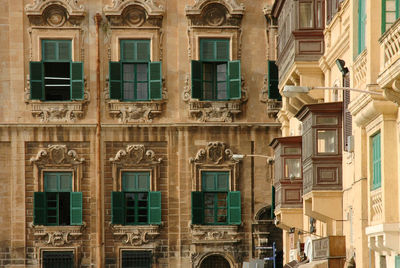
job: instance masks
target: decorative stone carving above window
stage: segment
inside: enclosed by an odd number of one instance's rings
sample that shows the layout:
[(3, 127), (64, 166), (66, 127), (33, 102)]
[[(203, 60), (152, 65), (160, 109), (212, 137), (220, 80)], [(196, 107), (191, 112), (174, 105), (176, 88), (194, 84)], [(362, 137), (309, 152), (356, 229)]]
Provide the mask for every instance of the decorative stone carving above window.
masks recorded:
[(269, 118), (276, 118), (278, 113), (280, 110), (282, 106), (282, 101), (280, 101), (276, 99), (269, 99), (268, 96), (268, 77), (266, 74), (264, 77), (264, 84), (261, 90), (259, 98), (261, 102), (266, 103), (267, 109), (267, 111), (266, 111)]
[(75, 150), (68, 150), (67, 145), (57, 145), (48, 145), (48, 148), (43, 149), (38, 152), (36, 156), (31, 158), (30, 161), (34, 166), (33, 174), (34, 178), (34, 191), (36, 192), (44, 190), (43, 179), (43, 171), (73, 171), (73, 188), (76, 192), (80, 191), (80, 186), (83, 174), (83, 163), (85, 159), (78, 156)]
[(79, 240), (81, 237), (83, 232), (86, 227), (86, 223), (83, 221), (83, 225), (75, 226), (36, 226), (32, 224), (30, 229), (33, 234), (35, 238), (35, 242), (36, 246), (44, 246), (59, 247), (66, 246), (77, 243), (79, 244)]
[(130, 144), (132, 145), (127, 145), (126, 149), (122, 149), (117, 152), (115, 157), (109, 159), (112, 163), (113, 187), (113, 191), (121, 191), (121, 172), (124, 170), (149, 170), (150, 172), (151, 191), (157, 191), (157, 188), (160, 169), (160, 165), (162, 161), (162, 158), (156, 158), (154, 151), (146, 149), (144, 145), (138, 144)]
[(146, 225), (130, 226), (114, 225), (110, 224), (110, 228), (113, 234), (116, 239), (116, 242), (125, 245), (142, 248), (150, 248), (154, 249), (158, 246), (158, 242), (156, 239), (160, 234), (160, 225)]
[(232, 150), (223, 142), (216, 141), (214, 142), (209, 142), (206, 147), (199, 150), (194, 158), (190, 158), (190, 162), (192, 166), (192, 191), (201, 191), (201, 170), (213, 170), (230, 171), (230, 184), (231, 191), (236, 191), (237, 187), (237, 178), (239, 174), (239, 161), (237, 161), (232, 158), (233, 154)]
[(79, 5), (77, 0), (34, 0), (34, 3), (26, 5), (25, 10), (31, 24), (37, 26), (49, 26), (53, 27), (72, 26), (80, 25), (85, 15), (84, 7), (81, 5)]
[(103, 11), (105, 15), (110, 22), (111, 26), (139, 27), (145, 26), (156, 27), (161, 28), (162, 20), (164, 12), (164, 8), (155, 4), (153, 0), (114, 0), (112, 5), (106, 5)]
[(192, 244), (224, 244), (237, 243), (241, 241), (240, 234), (238, 231), (239, 226), (235, 225), (212, 226), (206, 225), (191, 225), (192, 233)]

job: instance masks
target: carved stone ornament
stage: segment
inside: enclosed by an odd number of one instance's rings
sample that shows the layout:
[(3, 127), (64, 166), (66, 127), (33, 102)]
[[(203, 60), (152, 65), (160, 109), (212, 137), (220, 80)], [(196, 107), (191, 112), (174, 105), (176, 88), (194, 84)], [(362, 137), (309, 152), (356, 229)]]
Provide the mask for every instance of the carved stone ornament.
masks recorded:
[(189, 74), (187, 74), (183, 94), (183, 100), (189, 104), (189, 112), (190, 116), (198, 121), (203, 122), (233, 122), (234, 116), (241, 113), (241, 105), (246, 102), (248, 97), (247, 90), (243, 77), (242, 76), (241, 98), (240, 100), (214, 101), (201, 101), (197, 99), (191, 99), (191, 84)]
[(191, 158), (190, 160), (192, 163), (195, 162), (211, 163), (216, 164), (220, 164), (223, 162), (228, 161), (232, 161), (236, 163), (236, 161), (232, 158), (233, 154), (231, 150), (227, 148), (226, 144), (222, 142), (217, 141), (215, 142), (209, 142), (206, 148), (204, 149), (200, 149), (197, 153), (195, 159)]
[(186, 6), (186, 14), (189, 20), (191, 26), (202, 26), (217, 27), (225, 25), (234, 26), (240, 26), (243, 14), (245, 9), (243, 4), (238, 4), (236, 0), (196, 0), (194, 6)]
[(153, 0), (113, 0), (113, 4), (105, 6), (103, 10), (105, 15), (108, 19), (112, 27), (113, 26), (117, 26), (138, 27), (145, 26), (161, 28), (164, 11), (163, 6), (157, 6)]
[(59, 165), (72, 164), (70, 165), (82, 164), (85, 158), (79, 158), (76, 151), (67, 149), (66, 145), (48, 145), (48, 148), (39, 151), (36, 156), (31, 158), (30, 161), (35, 164), (40, 166), (49, 165)]
[(391, 88), (384, 88), (383, 90), (383, 94), (386, 99), (395, 103), (398, 105), (400, 105), (400, 80), (394, 80)]
[(217, 226), (191, 225), (192, 233), (192, 243), (197, 244), (226, 244), (237, 243), (241, 241), (240, 235), (238, 231), (239, 227), (235, 225)]
[(30, 225), (30, 229), (34, 236), (35, 240), (35, 244), (39, 246), (50, 246), (57, 247), (69, 245), (76, 243), (79, 243), (79, 239), (81, 238), (83, 231), (86, 227), (86, 223), (83, 221), (83, 225), (75, 226), (36, 226), (32, 224)]
[(53, 27), (72, 26), (80, 25), (85, 15), (84, 7), (81, 5), (79, 5), (77, 0), (33, 0), (35, 1), (31, 4), (26, 5), (25, 10), (31, 24), (37, 26), (49, 26)]
[(147, 245), (154, 249), (157, 245), (157, 241), (156, 239), (160, 234), (159, 225), (152, 225), (134, 226), (130, 226), (114, 225), (110, 224), (110, 228), (115, 238), (121, 243), (125, 245), (136, 246)]
[(163, 158), (160, 158), (156, 159), (154, 151), (150, 150), (146, 150), (144, 145), (128, 145), (126, 149), (119, 150), (114, 158), (110, 158), (111, 163), (112, 162), (117, 162), (121, 164), (139, 164), (143, 162), (157, 163), (161, 163), (162, 159)]
[(266, 103), (267, 109), (267, 114), (269, 118), (276, 118), (278, 113), (280, 110), (282, 106), (282, 101), (281, 101), (274, 99), (269, 99), (268, 96), (268, 77), (266, 74), (264, 77), (264, 84), (261, 90), (259, 98), (261, 102)]

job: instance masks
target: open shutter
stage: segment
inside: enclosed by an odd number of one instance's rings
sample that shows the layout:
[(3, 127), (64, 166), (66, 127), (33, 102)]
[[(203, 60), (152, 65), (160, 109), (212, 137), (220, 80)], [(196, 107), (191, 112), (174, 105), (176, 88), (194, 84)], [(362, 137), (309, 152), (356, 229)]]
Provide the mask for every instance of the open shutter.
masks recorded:
[(271, 211), (270, 211), (271, 213), (270, 218), (273, 219), (275, 218), (274, 209), (275, 211), (275, 188), (276, 187), (272, 186), (271, 195)]
[(70, 225), (82, 225), (82, 192), (71, 192), (70, 195)]
[[(344, 149), (345, 151), (349, 151), (349, 136), (352, 136), (352, 116), (348, 108), (350, 101), (350, 91), (344, 89), (343, 94), (343, 141)], [(349, 73), (347, 73), (343, 78), (343, 86), (345, 87), (349, 87), (350, 85), (350, 80)]]
[(122, 96), (122, 91), (121, 93), (122, 88), (121, 69), (122, 67), (120, 62), (111, 62), (110, 60), (109, 65), (109, 89), (110, 99), (116, 99), (120, 100)]
[(84, 83), (83, 66), (83, 62), (71, 62), (71, 99), (76, 100), (82, 100), (84, 97)]
[(232, 99), (240, 99), (241, 97), (241, 67), (240, 60), (236, 60), (238, 61), (229, 61), (228, 64), (228, 68), (229, 76), (228, 74), (229, 80), (229, 98)]
[(34, 225), (45, 225), (46, 219), (46, 193), (44, 192), (34, 192), (34, 209), (33, 218)]
[(270, 99), (274, 99), (281, 100), (281, 96), (279, 92), (278, 85), (279, 83), (278, 68), (274, 61), (268, 61), (268, 98)]
[(149, 65), (148, 70), (149, 68), (149, 85), (150, 99), (159, 100), (163, 99), (162, 98), (162, 71), (161, 62), (149, 62), (148, 65)]
[(30, 64), (30, 98), (33, 100), (42, 100), (44, 95), (43, 84), (44, 86), (43, 75), (44, 71), (43, 70), (43, 63), (41, 62), (37, 62), (31, 61)]
[(192, 86), (192, 98), (195, 99), (201, 99), (202, 93), (202, 63), (203, 62), (199, 61), (192, 60), (191, 65)]
[(203, 208), (204, 203), (203, 198), (203, 192), (191, 192), (192, 220), (192, 224), (203, 224), (203, 213), (204, 215)]
[(153, 191), (155, 192), (149, 192), (149, 210), (148, 214), (149, 218), (149, 224), (161, 224), (161, 192), (157, 191)]
[(228, 207), (229, 211), (228, 216), (228, 220), (229, 224), (236, 225), (240, 225), (241, 223), (241, 196), (240, 191), (234, 191), (228, 193)]
[(112, 192), (111, 200), (112, 206), (112, 213), (111, 220), (112, 224), (124, 224), (124, 218), (125, 214), (124, 209), (124, 203), (125, 201), (124, 196), (124, 192)]

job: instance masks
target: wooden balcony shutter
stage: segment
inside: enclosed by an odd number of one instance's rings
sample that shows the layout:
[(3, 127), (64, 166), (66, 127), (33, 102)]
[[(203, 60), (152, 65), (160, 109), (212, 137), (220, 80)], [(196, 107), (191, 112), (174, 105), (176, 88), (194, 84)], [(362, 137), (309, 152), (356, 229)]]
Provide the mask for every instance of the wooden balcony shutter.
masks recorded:
[[(349, 151), (348, 137), (352, 135), (352, 117), (350, 112), (348, 108), (350, 101), (350, 91), (344, 89), (343, 94), (343, 141), (344, 149), (345, 151)], [(350, 85), (350, 77), (348, 72), (343, 78), (343, 87), (349, 87)]]
[(44, 74), (43, 67), (43, 62), (35, 62), (31, 61), (30, 64), (30, 98), (33, 100), (42, 100), (44, 95), (44, 89), (43, 87), (44, 83), (43, 72)]
[(70, 225), (82, 225), (82, 192), (71, 192), (70, 195)]
[(157, 191), (153, 191), (155, 192), (149, 192), (149, 205), (148, 210), (149, 208), (148, 216), (149, 220), (149, 224), (161, 224), (161, 192)]
[(240, 60), (235, 60), (237, 61), (229, 61), (228, 63), (229, 91), (229, 98), (232, 99), (240, 99), (241, 97), (241, 67)]
[(34, 225), (45, 225), (46, 221), (46, 193), (44, 192), (34, 192), (34, 208), (33, 219)]
[(124, 206), (125, 200), (124, 196), (124, 192), (112, 192), (111, 201), (111, 205), (112, 209), (111, 214), (111, 220), (112, 224), (124, 224), (124, 214), (125, 216)]
[(203, 217), (204, 211), (203, 213), (204, 205), (203, 207), (204, 203), (203, 192), (191, 192), (191, 197), (192, 217), (192, 224), (203, 224)]
[(121, 70), (122, 66), (120, 62), (111, 62), (110, 60), (109, 65), (109, 89), (110, 99), (115, 99), (120, 100), (122, 96), (122, 92), (121, 91), (122, 87)]
[(150, 99), (157, 100), (161, 100), (162, 98), (162, 71), (161, 62), (150, 62), (148, 63), (149, 77), (149, 87)]
[(192, 98), (195, 99), (200, 99), (202, 94), (202, 63), (203, 62), (199, 61), (192, 60), (191, 65), (192, 94)]
[(70, 69), (71, 67), (71, 99), (76, 100), (82, 100), (84, 97), (84, 77), (83, 62), (71, 62)]
[(231, 191), (233, 192), (228, 192), (228, 211), (229, 209), (228, 216), (228, 223), (234, 225), (240, 225), (241, 223), (241, 196), (240, 191)]

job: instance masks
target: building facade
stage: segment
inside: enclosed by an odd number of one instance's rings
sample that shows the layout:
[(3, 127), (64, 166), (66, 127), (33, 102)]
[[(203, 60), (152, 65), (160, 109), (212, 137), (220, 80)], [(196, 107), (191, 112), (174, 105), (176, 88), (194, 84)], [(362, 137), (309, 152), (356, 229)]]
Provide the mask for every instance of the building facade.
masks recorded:
[(265, 1), (209, 0), (103, 0), (26, 0), (22, 1), (3, 1), (1, 10), (0, 87), (2, 108), (0, 112), (0, 170), (2, 212), (0, 218), (0, 267), (139, 267), (241, 267), (243, 262), (264, 258), (270, 254), (257, 247), (275, 244), (281, 249), (280, 230), (274, 226), (270, 215), (273, 168), (264, 158), (246, 157), (239, 161), (232, 154), (273, 156), (269, 142), (280, 135), (280, 125), (276, 118), (280, 103), (274, 72), (268, 78), (268, 61), (272, 60), (270, 42), (272, 35), (267, 25)]

